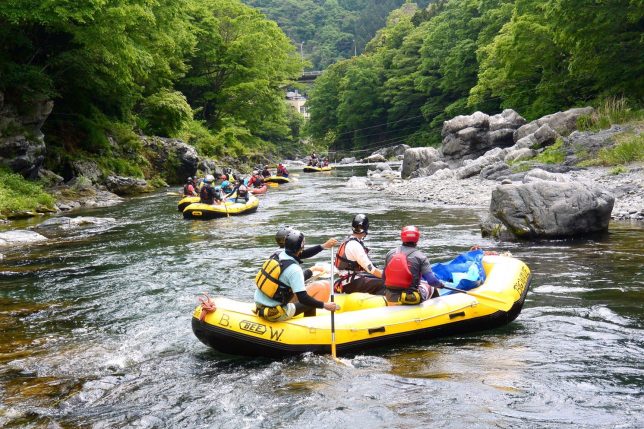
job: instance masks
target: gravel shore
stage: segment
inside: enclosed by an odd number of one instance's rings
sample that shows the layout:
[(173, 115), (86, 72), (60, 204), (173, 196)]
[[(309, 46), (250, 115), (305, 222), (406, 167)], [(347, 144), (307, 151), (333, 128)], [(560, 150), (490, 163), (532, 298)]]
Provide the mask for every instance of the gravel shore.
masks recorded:
[[(432, 206), (441, 207), (489, 207), (491, 196), (491, 191), (501, 184), (497, 181), (481, 179), (477, 176), (461, 180), (443, 175), (439, 172), (432, 176), (407, 180), (395, 179), (390, 182), (378, 183), (373, 186), (391, 195), (425, 202)], [(615, 175), (610, 173), (611, 168), (595, 167), (561, 174), (573, 180), (578, 181), (591, 181), (611, 192), (615, 198), (615, 204), (611, 215), (612, 219), (628, 219), (644, 221), (644, 166), (639, 165), (630, 167), (628, 172)]]

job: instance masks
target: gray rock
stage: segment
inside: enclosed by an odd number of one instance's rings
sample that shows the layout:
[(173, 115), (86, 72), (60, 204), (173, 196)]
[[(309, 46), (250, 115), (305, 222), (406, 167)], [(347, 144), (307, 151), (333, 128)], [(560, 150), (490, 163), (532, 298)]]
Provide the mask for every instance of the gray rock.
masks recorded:
[[(597, 132), (587, 131), (582, 132), (578, 131), (571, 133), (568, 137), (564, 139), (564, 147), (566, 151), (566, 158), (563, 164), (570, 165), (574, 165), (581, 161), (591, 158), (597, 154), (602, 148), (611, 147), (614, 143), (614, 136), (627, 130), (627, 127), (619, 125), (614, 125), (609, 129), (601, 130)], [(579, 155), (586, 155), (580, 159)]]
[(167, 138), (142, 136), (141, 138), (149, 160), (155, 170), (167, 183), (174, 184), (184, 183), (187, 177), (191, 177), (195, 175), (199, 164), (199, 158), (195, 148), (177, 139), (171, 139)]
[(75, 176), (82, 176), (88, 179), (95, 184), (101, 183), (103, 178), (103, 173), (95, 162), (86, 160), (79, 160), (72, 162), (72, 169)]
[(500, 114), (494, 115), (489, 117), (489, 130), (494, 131), (504, 129), (508, 129), (515, 130), (519, 128), (525, 124), (526, 120), (522, 117), (515, 111), (511, 109), (506, 109)]
[(480, 174), (483, 169), (484, 168), (493, 164), (499, 161), (502, 161), (507, 150), (499, 148), (495, 148), (487, 152), (482, 156), (466, 163), (461, 167), (455, 170), (455, 174), (457, 178), (462, 179), (468, 178)]
[(151, 191), (145, 180), (130, 177), (114, 176), (108, 176), (106, 180), (106, 186), (108, 190), (120, 196), (135, 195)]
[(47, 186), (56, 186), (61, 184), (64, 182), (64, 178), (49, 170), (41, 168), (38, 174), (39, 179), (43, 181)]
[(413, 172), (421, 168), (427, 167), (432, 163), (441, 160), (441, 155), (435, 148), (429, 147), (423, 147), (421, 148), (410, 148), (405, 151), (401, 172), (401, 177), (405, 179), (409, 178)]
[(371, 180), (365, 177), (359, 177), (353, 176), (346, 182), (345, 187), (352, 189), (368, 189), (372, 184)]
[(381, 162), (383, 163), (378, 163), (376, 166), (376, 170), (379, 171), (390, 171), (392, 170), (391, 166), (387, 163), (385, 162)]
[(584, 108), (575, 108), (545, 116), (529, 123), (521, 127), (515, 132), (514, 137), (515, 142), (517, 142), (522, 138), (534, 132), (543, 125), (546, 124), (560, 135), (567, 135), (577, 129), (577, 119), (583, 116), (592, 114), (594, 110), (592, 107), (586, 107)]
[(40, 234), (36, 232), (27, 230), (12, 230), (14, 231), (0, 232), (0, 247), (30, 244), (45, 241), (48, 239)]
[(454, 134), (461, 130), (468, 128), (489, 129), (489, 116), (486, 114), (478, 111), (471, 115), (460, 115), (450, 120), (444, 122), (442, 130), (442, 136), (444, 137), (450, 134)]
[(524, 148), (520, 149), (514, 150), (509, 150), (504, 159), (505, 163), (510, 163), (518, 161), (530, 159), (535, 157), (537, 153), (536, 151), (528, 148)]
[(339, 164), (351, 164), (356, 162), (358, 160), (354, 157), (348, 157), (346, 158), (342, 158)]
[(505, 162), (499, 161), (485, 167), (481, 169), (480, 174), (481, 179), (493, 180), (497, 180), (501, 177), (506, 177), (512, 173), (509, 165)]
[(380, 149), (374, 152), (372, 155), (381, 155), (387, 159), (398, 156), (403, 155), (406, 150), (410, 148), (410, 146), (405, 144), (400, 144), (393, 146), (389, 147)]
[(0, 165), (5, 165), (15, 172), (22, 174), (24, 177), (34, 179), (38, 177), (39, 171), (43, 164), (46, 148), (41, 128), (53, 108), (53, 101), (45, 100), (33, 102), (25, 112), (24, 108), (20, 110), (5, 101), (4, 94), (0, 93), (2, 100), (0, 107)]
[(538, 181), (548, 181), (564, 183), (565, 182), (570, 182), (570, 179), (563, 175), (558, 173), (552, 173), (539, 168), (535, 168), (526, 173), (523, 179), (523, 183), (530, 183)]
[(560, 137), (547, 123), (540, 126), (533, 132), (519, 139), (512, 147), (514, 149), (526, 149), (524, 148), (536, 149), (546, 147), (555, 143), (556, 139)]
[[(217, 171), (215, 162), (213, 160), (209, 159), (202, 159), (198, 164), (198, 170), (202, 171), (205, 174), (213, 174)], [(187, 176), (186, 178), (187, 180), (187, 177), (193, 177), (191, 176)]]
[(382, 163), (387, 161), (385, 157), (383, 155), (377, 154), (373, 154), (361, 160), (362, 163)]
[(592, 233), (607, 231), (614, 202), (614, 197), (606, 191), (591, 184), (583, 182), (568, 182), (564, 183), (540, 180), (529, 184), (499, 186), (493, 190), (490, 208), (490, 214), (501, 221), (514, 236), (526, 239), (572, 237)]
[(432, 176), (433, 175), (440, 170), (449, 169), (449, 165), (443, 161), (437, 161), (429, 164), (429, 166), (421, 168), (411, 173), (409, 177), (410, 179), (412, 178)]

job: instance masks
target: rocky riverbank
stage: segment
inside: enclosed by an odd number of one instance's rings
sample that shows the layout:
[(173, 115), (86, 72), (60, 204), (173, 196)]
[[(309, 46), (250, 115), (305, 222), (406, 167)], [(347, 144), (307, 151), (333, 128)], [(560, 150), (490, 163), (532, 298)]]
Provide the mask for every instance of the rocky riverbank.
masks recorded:
[[(462, 179), (441, 171), (431, 176), (416, 178), (409, 180), (396, 179), (390, 182), (376, 183), (369, 186), (383, 191), (390, 196), (417, 200), (425, 203), (433, 207), (479, 207), (483, 209), (489, 208), (492, 190), (497, 186), (502, 186), (498, 181), (485, 179), (478, 176)], [(571, 181), (582, 181), (595, 184), (605, 189), (615, 197), (615, 204), (611, 215), (611, 219), (622, 220), (627, 219), (639, 221), (644, 221), (644, 165), (632, 165), (626, 173), (612, 174), (611, 168), (603, 167), (591, 167), (560, 174)]]

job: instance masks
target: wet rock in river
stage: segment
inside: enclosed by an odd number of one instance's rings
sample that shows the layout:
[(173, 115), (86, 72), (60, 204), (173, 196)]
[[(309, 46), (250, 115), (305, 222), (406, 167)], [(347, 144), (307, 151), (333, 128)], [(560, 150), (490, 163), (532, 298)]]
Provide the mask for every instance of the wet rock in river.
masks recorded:
[(13, 231), (1, 232), (0, 235), (0, 247), (7, 246), (23, 245), (36, 243), (46, 241), (47, 239), (46, 237), (36, 232), (27, 230), (11, 230)]

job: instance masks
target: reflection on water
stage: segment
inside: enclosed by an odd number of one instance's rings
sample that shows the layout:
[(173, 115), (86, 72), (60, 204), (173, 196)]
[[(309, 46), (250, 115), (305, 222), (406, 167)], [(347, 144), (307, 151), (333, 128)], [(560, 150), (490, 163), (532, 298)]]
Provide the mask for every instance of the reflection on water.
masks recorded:
[[(376, 191), (346, 189), (343, 182), (352, 174), (365, 174), (364, 166), (322, 175), (300, 175), (295, 183), (269, 190), (256, 214), (202, 222), (184, 221), (176, 209), (176, 198), (163, 193), (129, 201), (118, 207), (83, 211), (84, 216), (113, 217), (118, 224), (92, 232), (60, 231), (52, 241), (25, 249), (5, 250), (0, 267), (0, 426), (9, 427), (42, 426), (147, 427), (309, 427), (341, 428), (349, 426), (372, 427), (637, 427), (642, 420), (643, 355), (644, 252), (642, 228), (635, 224), (613, 224), (609, 235), (601, 239), (497, 244), (479, 237), (479, 210), (470, 208), (430, 209), (417, 202), (384, 197)], [(523, 312), (513, 324), (493, 331), (378, 349), (345, 359), (346, 364), (338, 364), (326, 356), (305, 355), (280, 361), (242, 358), (220, 354), (200, 344), (190, 330), (190, 317), (198, 295), (203, 291), (251, 301), (252, 279), (259, 264), (275, 247), (273, 236), (280, 223), (302, 228), (310, 245), (349, 234), (351, 217), (358, 212), (369, 213), (372, 227), (367, 242), (378, 263), (398, 239), (400, 227), (407, 223), (421, 226), (421, 244), (433, 261), (448, 259), (475, 244), (511, 253), (528, 263), (535, 277)], [(327, 262), (328, 251), (313, 260)]]

